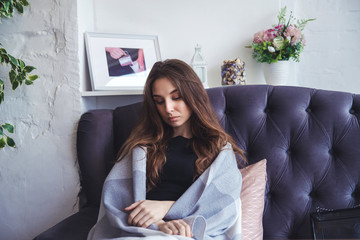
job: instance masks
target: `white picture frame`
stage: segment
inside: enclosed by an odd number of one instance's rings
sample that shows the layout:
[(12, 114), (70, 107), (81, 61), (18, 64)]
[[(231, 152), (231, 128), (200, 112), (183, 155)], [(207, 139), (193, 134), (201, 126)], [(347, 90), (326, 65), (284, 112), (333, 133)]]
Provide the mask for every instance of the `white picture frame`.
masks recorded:
[(102, 90), (122, 90), (129, 91), (134, 90), (138, 91), (143, 90), (147, 77), (152, 67), (156, 62), (161, 60), (159, 45), (157, 36), (153, 35), (135, 35), (121, 34), (103, 33), (85, 32), (85, 41), (92, 91)]

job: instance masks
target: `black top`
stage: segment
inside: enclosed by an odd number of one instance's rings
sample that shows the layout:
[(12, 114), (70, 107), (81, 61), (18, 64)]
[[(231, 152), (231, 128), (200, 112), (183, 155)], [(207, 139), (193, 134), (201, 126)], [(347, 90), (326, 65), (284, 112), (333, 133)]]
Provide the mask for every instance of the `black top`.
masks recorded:
[(146, 198), (150, 200), (167, 200), (176, 201), (190, 186), (193, 182), (195, 173), (195, 162), (197, 157), (190, 145), (190, 139), (185, 138), (181, 136), (178, 136), (169, 140), (168, 147), (166, 153), (166, 162), (160, 174), (160, 179), (157, 185), (151, 190), (147, 194)]

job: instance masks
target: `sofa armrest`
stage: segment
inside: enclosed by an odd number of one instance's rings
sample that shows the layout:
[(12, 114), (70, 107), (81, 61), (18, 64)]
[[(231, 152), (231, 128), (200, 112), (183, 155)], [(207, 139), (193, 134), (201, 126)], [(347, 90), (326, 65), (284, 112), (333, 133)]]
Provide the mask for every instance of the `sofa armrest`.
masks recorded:
[(113, 165), (115, 160), (116, 152), (114, 149), (113, 132), (113, 110), (101, 109), (103, 110), (92, 110), (85, 113), (81, 116), (78, 126), (77, 133), (77, 145), (76, 143), (78, 161), (81, 172), (81, 176), (80, 177), (82, 190), (86, 198), (85, 203), (92, 206), (100, 206), (102, 187), (105, 179)]
[(62, 221), (51, 228), (42, 233), (33, 239), (34, 240), (86, 240), (88, 233), (97, 220), (99, 208), (95, 207), (84, 207), (77, 213), (70, 216)]

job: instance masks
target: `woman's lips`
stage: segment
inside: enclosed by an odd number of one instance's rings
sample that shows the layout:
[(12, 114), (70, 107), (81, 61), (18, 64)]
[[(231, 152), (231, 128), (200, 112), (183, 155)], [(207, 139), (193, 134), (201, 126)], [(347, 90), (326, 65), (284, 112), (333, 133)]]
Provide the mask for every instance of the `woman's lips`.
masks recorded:
[(171, 122), (175, 122), (180, 118), (178, 116), (174, 117), (169, 117), (169, 121)]

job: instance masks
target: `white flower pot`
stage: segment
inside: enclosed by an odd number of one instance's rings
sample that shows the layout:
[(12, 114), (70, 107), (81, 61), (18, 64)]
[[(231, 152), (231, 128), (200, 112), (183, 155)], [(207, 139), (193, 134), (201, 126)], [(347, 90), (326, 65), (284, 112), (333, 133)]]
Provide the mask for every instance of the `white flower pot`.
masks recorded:
[(289, 79), (290, 70), (290, 66), (289, 61), (277, 61), (279, 62), (269, 64), (267, 63), (263, 63), (263, 70), (266, 83), (270, 85), (286, 85)]

